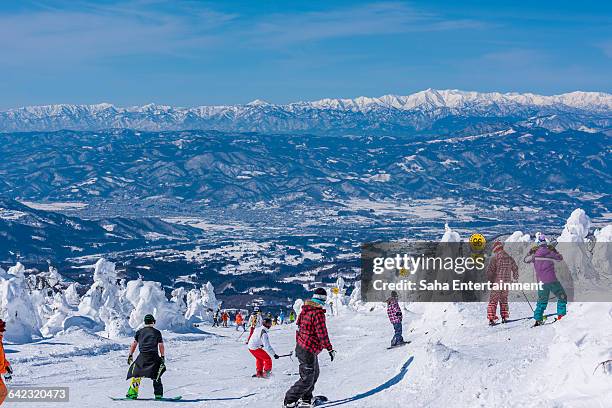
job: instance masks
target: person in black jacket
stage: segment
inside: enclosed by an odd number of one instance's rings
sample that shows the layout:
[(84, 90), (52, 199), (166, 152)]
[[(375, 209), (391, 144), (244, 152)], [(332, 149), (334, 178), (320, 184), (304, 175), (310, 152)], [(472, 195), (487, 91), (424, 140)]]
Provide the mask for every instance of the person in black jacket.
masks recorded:
[[(142, 377), (153, 379), (153, 383), (155, 399), (163, 399), (163, 386), (161, 380), (162, 374), (166, 371), (165, 362), (165, 350), (161, 332), (154, 327), (155, 319), (153, 315), (147, 314), (144, 318), (145, 326), (136, 332), (134, 341), (131, 345), (128, 360), (129, 367), (127, 379), (132, 379), (126, 397), (132, 399), (137, 399)], [(133, 356), (137, 346), (139, 350), (139, 356), (134, 361)]]

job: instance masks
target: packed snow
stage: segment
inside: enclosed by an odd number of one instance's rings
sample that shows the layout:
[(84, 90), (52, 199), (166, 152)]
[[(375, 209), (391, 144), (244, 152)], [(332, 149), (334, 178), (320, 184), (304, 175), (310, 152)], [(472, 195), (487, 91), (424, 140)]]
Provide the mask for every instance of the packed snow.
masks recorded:
[[(412, 341), (408, 346), (387, 350), (393, 332), (383, 304), (368, 304), (361, 302), (359, 281), (350, 289), (341, 277), (328, 286), (327, 317), (331, 341), (339, 355), (333, 363), (324, 351), (320, 356), (321, 374), (314, 393), (329, 396), (328, 406), (365, 407), (589, 407), (612, 407), (612, 366), (597, 364), (612, 358), (612, 303), (569, 303), (567, 316), (558, 323), (532, 329), (532, 312), (528, 303), (510, 302), (510, 321), (502, 326), (488, 327), (484, 303), (404, 303), (404, 339)], [(175, 289), (168, 298), (159, 283), (141, 280), (119, 281), (114, 264), (102, 258), (94, 266), (93, 283), (81, 297), (76, 283), (67, 282), (52, 268), (44, 274), (47, 286), (38, 289), (21, 263), (0, 272), (0, 314), (8, 322), (4, 345), (15, 371), (13, 385), (70, 386), (70, 403), (64, 406), (85, 407), (144, 405), (148, 402), (112, 402), (108, 397), (124, 397), (128, 385), (125, 379), (128, 348), (134, 331), (142, 325), (144, 314), (153, 313), (165, 338), (168, 371), (163, 378), (166, 396), (183, 395), (180, 405), (210, 407), (281, 407), (284, 394), (297, 378), (297, 362), (289, 358), (274, 359), (273, 376), (268, 379), (253, 378), (254, 360), (247, 349), (240, 329), (211, 326), (212, 314), (221, 306), (210, 283), (194, 290)], [(579, 209), (571, 214), (558, 238), (558, 242), (593, 242), (592, 250), (578, 255), (570, 270), (580, 282), (603, 277), (602, 271), (609, 273), (612, 224), (594, 231), (587, 214)], [(279, 354), (287, 354), (295, 348), (295, 325), (273, 325), (269, 339)], [(505, 241), (529, 246), (533, 244), (534, 232), (515, 231)], [(447, 224), (441, 242), (455, 242), (465, 240)], [(144, 380), (140, 397), (152, 397), (151, 381)], [(296, 298), (293, 308), (299, 315), (304, 300)], [(22, 406), (51, 407), (56, 404), (22, 403)]]

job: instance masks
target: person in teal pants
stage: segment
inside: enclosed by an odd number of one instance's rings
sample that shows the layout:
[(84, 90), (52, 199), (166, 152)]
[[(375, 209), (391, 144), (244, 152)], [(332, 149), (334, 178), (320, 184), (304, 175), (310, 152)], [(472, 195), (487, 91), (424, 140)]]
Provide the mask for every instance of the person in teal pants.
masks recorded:
[(562, 255), (557, 252), (555, 248), (547, 244), (544, 234), (540, 234), (538, 238), (539, 239), (538, 246), (531, 251), (532, 256), (531, 260), (534, 264), (535, 273), (538, 281), (543, 283), (542, 289), (538, 291), (538, 298), (536, 308), (534, 312), (535, 327), (543, 324), (543, 316), (548, 304), (549, 296), (551, 292), (557, 297), (557, 319), (560, 319), (567, 314), (567, 295), (562, 285), (557, 279), (555, 269), (554, 262), (563, 260)]

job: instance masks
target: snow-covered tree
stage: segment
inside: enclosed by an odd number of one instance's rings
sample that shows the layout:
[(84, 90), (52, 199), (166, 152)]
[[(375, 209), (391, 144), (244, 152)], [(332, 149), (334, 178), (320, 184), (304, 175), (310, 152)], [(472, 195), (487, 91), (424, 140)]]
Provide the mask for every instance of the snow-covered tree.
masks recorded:
[(38, 311), (38, 305), (34, 302), (26, 283), (25, 268), (21, 263), (17, 263), (16, 265), (10, 268), (7, 273), (2, 274), (5, 278), (0, 278), (0, 310), (2, 319), (6, 321), (7, 325), (7, 331), (5, 335), (6, 340), (16, 342), (29, 342), (35, 337), (41, 335), (40, 329), (42, 325)]

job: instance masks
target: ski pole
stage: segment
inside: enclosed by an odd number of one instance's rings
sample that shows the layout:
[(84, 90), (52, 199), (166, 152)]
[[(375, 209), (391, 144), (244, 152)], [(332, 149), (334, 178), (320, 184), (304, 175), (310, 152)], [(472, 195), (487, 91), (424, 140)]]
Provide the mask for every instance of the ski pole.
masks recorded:
[(522, 289), (521, 291), (530, 307), (532, 311), (532, 313), (535, 313), (533, 308), (524, 291)]
[(246, 331), (243, 331), (236, 340), (236, 341), (240, 341), (240, 340), (242, 336)]
[(285, 357), (291, 357), (293, 354), (293, 352), (290, 352), (290, 353), (282, 355), (277, 356), (280, 358)]

